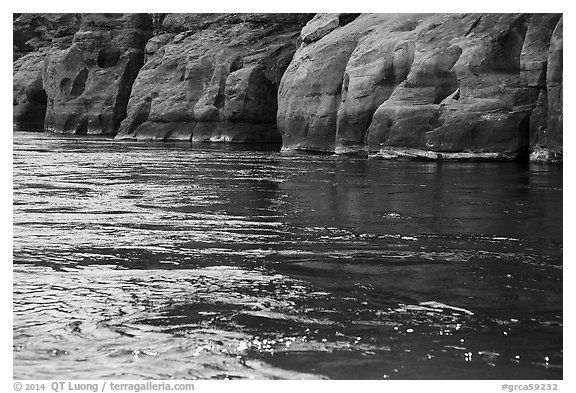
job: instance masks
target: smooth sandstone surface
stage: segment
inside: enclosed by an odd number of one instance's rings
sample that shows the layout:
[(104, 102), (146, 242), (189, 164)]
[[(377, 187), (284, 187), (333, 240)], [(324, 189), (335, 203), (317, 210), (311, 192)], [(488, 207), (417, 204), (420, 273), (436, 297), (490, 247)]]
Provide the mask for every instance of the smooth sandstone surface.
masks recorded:
[[(279, 94), (278, 126), (283, 135), (283, 150), (305, 150), (365, 155), (381, 151), (415, 149), (432, 152), (493, 154), (498, 157), (526, 156), (540, 145), (561, 152), (562, 22), (559, 14), (364, 14), (341, 26), (336, 26), (334, 13), (316, 17), (302, 31), (302, 42), (281, 82)], [(543, 127), (541, 119), (546, 119), (548, 125)]]

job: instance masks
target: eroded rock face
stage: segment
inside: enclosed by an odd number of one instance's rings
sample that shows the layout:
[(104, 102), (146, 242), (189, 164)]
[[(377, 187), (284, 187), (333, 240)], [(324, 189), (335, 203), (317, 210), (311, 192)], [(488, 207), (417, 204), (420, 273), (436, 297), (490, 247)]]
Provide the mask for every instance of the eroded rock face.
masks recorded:
[(73, 133), (117, 134), (118, 139), (253, 142), (282, 141), (284, 150), (305, 150), (365, 155), (379, 153), (383, 157), (508, 157), (528, 156), (539, 163), (562, 160), (562, 62), (562, 14), (319, 14), (313, 17), (308, 14), (14, 14), (14, 128)]
[(151, 16), (147, 14), (82, 14), (79, 29), (74, 35), (70, 46), (64, 47), (53, 45), (47, 54), (42, 79), (47, 98), (45, 126), (48, 131), (81, 134), (112, 134), (116, 133), (122, 120), (126, 117), (126, 107), (130, 94), (132, 84), (144, 60), (144, 48), (152, 33), (152, 23)]
[(42, 71), (47, 50), (33, 52), (17, 59), (14, 63), (13, 86), (13, 128), (17, 130), (36, 131), (44, 131), (44, 120), (46, 111), (47, 99), (43, 86), (42, 79)]
[(523, 87), (519, 89), (515, 105), (529, 110), (533, 108), (530, 118), (530, 146), (537, 146), (540, 142), (542, 130), (546, 129), (547, 125), (548, 104), (547, 93), (547, 78), (546, 76), (551, 36), (560, 18), (559, 14), (536, 14), (531, 17), (529, 22), (520, 59), (521, 75)]
[(553, 32), (550, 42), (549, 54), (547, 60), (546, 85), (545, 95), (548, 106), (546, 122), (545, 126), (540, 126), (536, 131), (536, 148), (532, 151), (531, 159), (536, 162), (561, 162), (563, 154), (563, 18), (560, 18)]
[(146, 47), (147, 61), (135, 81), (128, 106), (128, 115), (121, 125), (117, 139), (252, 142), (280, 142), (280, 135), (275, 127), (277, 106), (277, 88), (284, 71), (290, 62), (296, 49), (296, 40), (302, 27), (311, 16), (295, 14), (166, 14), (162, 20), (161, 33), (149, 41)]
[(78, 14), (21, 14), (16, 16), (13, 22), (13, 54), (14, 58), (13, 69), (13, 118), (14, 130), (40, 131), (44, 130), (44, 122), (46, 111), (47, 99), (42, 80), (42, 73), (46, 58), (52, 45), (56, 45), (61, 48), (65, 48), (71, 45), (72, 38), (79, 26), (80, 19)]
[[(337, 13), (316, 17), (302, 30), (301, 45), (281, 82), (279, 94), (278, 126), (283, 135), (283, 150), (306, 150), (361, 154), (397, 148), (446, 153), (493, 153), (499, 157), (512, 157), (528, 154), (530, 148), (548, 143), (561, 147), (561, 132), (553, 131), (550, 125), (551, 117), (554, 130), (561, 129), (561, 52), (562, 44), (560, 14), (364, 14), (342, 26), (336, 24)], [(538, 131), (544, 120), (547, 124), (545, 133)], [(554, 96), (554, 104), (549, 103), (551, 91)]]
[(48, 49), (52, 44), (56, 44), (62, 47), (70, 45), (74, 34), (78, 29), (80, 22), (80, 14), (44, 14), (24, 13), (22, 14), (14, 14), (13, 27), (13, 55), (15, 60), (29, 53), (43, 49)]

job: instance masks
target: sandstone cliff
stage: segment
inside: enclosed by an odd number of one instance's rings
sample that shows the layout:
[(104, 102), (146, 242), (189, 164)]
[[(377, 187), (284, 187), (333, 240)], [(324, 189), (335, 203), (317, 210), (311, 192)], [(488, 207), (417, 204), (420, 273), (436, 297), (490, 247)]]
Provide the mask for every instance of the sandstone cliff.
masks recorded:
[(307, 14), (14, 14), (14, 129), (41, 130), (81, 134), (112, 134), (119, 139), (252, 142), (282, 142), (284, 151), (301, 150), (383, 157), (507, 159), (525, 156), (541, 163), (562, 161), (562, 82), (563, 20), (561, 14), (319, 14), (315, 16)]
[(42, 79), (42, 72), (44, 68), (46, 58), (52, 45), (64, 48), (71, 45), (73, 37), (79, 26), (80, 19), (78, 14), (15, 14), (13, 25), (13, 54), (14, 58), (13, 69), (13, 121), (15, 129), (32, 130), (43, 130), (47, 104), (47, 98)]
[(53, 45), (47, 56), (43, 72), (43, 83), (48, 99), (48, 103), (44, 127), (49, 131), (82, 134), (115, 134), (126, 115), (126, 107), (130, 94), (132, 85), (144, 60), (144, 48), (152, 33), (152, 22), (150, 16), (145, 14), (82, 14), (79, 30), (74, 34), (71, 46), (64, 48)]
[(514, 157), (544, 148), (556, 157), (562, 153), (562, 22), (560, 14), (367, 14), (352, 18), (337, 14), (316, 15), (301, 32), (302, 43), (282, 79), (279, 92), (278, 127), (283, 134), (283, 150), (307, 150), (354, 154), (378, 153), (383, 157), (418, 156), (429, 158)]
[(158, 24), (158, 33), (146, 46), (147, 61), (136, 79), (128, 106), (128, 117), (122, 122), (117, 139), (133, 138), (143, 140), (229, 141), (244, 142), (280, 142), (280, 135), (275, 126), (277, 107), (277, 91), (280, 80), (296, 49), (296, 41), (302, 27), (309, 18), (305, 15), (293, 14), (167, 14)]

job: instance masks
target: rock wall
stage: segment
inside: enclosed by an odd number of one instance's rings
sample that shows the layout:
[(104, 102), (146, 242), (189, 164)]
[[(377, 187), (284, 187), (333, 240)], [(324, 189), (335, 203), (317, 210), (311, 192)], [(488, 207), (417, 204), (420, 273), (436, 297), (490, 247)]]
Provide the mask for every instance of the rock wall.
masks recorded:
[(64, 47), (53, 44), (46, 58), (42, 78), (48, 101), (45, 120), (45, 129), (55, 132), (82, 134), (116, 134), (121, 121), (126, 117), (126, 107), (130, 94), (132, 85), (144, 60), (144, 48), (152, 33), (152, 21), (150, 15), (144, 14), (82, 14), (79, 29), (74, 35), (70, 46)]
[(561, 162), (563, 154), (563, 39), (563, 18), (559, 19), (550, 38), (548, 56), (541, 61), (546, 65), (541, 73), (537, 106), (532, 115), (531, 130), (533, 137), (531, 160), (537, 162)]
[(284, 151), (301, 150), (391, 158), (416, 157), (431, 159), (511, 159), (529, 156), (535, 162), (561, 162), (562, 156), (563, 15), (559, 14), (349, 14), (89, 14), (14, 14), (14, 128), (82, 134), (110, 134), (119, 139), (231, 142), (282, 142)]
[(158, 34), (147, 43), (146, 50), (147, 62), (141, 70), (134, 84), (128, 107), (128, 117), (122, 122), (117, 139), (254, 142), (280, 142), (280, 135), (275, 126), (277, 107), (277, 91), (280, 80), (296, 49), (296, 41), (302, 27), (310, 17), (298, 14), (168, 14), (156, 20)]
[(513, 158), (526, 155), (542, 146), (561, 155), (562, 87), (562, 22), (560, 14), (366, 14), (353, 18), (345, 17), (341, 14), (318, 15), (302, 30), (300, 46), (282, 79), (279, 92), (278, 127), (283, 135), (283, 150), (306, 150), (366, 155), (373, 153), (387, 158), (405, 156), (406, 149), (410, 149), (408, 156), (420, 156), (426, 158), (459, 157), (486, 157)]
[(13, 23), (13, 119), (14, 129), (38, 131), (44, 130), (44, 122), (47, 104), (47, 98), (42, 79), (42, 72), (44, 68), (46, 59), (52, 45), (56, 45), (63, 48), (71, 45), (73, 36), (79, 27), (80, 19), (78, 14), (16, 14)]

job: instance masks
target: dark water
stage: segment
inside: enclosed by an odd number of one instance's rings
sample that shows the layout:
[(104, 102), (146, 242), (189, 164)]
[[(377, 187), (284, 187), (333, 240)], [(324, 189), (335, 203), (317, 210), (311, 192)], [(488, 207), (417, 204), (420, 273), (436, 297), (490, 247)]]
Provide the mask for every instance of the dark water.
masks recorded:
[(313, 155), (289, 156), (270, 150), (231, 146), (203, 146), (124, 143), (100, 139), (75, 139), (28, 133), (14, 133), (14, 379), (175, 378), (516, 379), (560, 379), (563, 373), (562, 282), (562, 169), (513, 163), (459, 163), (393, 162)]

